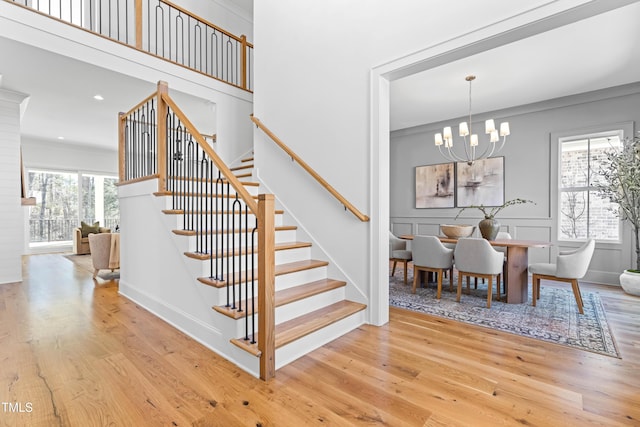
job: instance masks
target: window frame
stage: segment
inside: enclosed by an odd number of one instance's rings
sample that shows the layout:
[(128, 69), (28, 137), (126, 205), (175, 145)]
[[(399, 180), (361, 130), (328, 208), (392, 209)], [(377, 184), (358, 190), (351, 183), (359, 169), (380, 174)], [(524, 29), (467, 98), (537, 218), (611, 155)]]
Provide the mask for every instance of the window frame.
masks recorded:
[[(622, 141), (626, 135), (633, 134), (633, 122), (624, 122), (579, 129), (551, 134), (551, 141), (555, 146), (554, 155), (552, 160), (552, 170), (555, 169), (554, 180), (551, 187), (555, 189), (555, 197), (552, 196), (552, 210), (555, 214), (554, 223), (554, 233), (556, 241), (565, 245), (580, 245), (591, 237), (573, 239), (562, 236), (561, 230), (562, 216), (561, 210), (563, 193), (570, 191), (581, 191), (586, 190), (587, 194), (597, 192), (597, 188), (588, 185), (580, 187), (562, 187), (562, 144), (566, 142), (610, 136), (619, 136)], [(623, 243), (623, 239), (624, 225), (622, 220), (618, 218), (619, 223), (617, 239), (596, 239), (597, 242), (618, 246)], [(589, 207), (587, 199), (587, 209)]]
[[(77, 192), (77, 196), (78, 202), (76, 223), (79, 226), (85, 215), (83, 202), (84, 192), (82, 186), (82, 181), (85, 176), (100, 177), (104, 179), (113, 179), (117, 182), (119, 179), (117, 175), (103, 172), (88, 171), (68, 169), (62, 169), (47, 167), (40, 167), (34, 166), (25, 168), (25, 175), (27, 179), (26, 185), (27, 191), (30, 191), (31, 183), (29, 179), (31, 172), (76, 175), (78, 181)], [(34, 252), (34, 249), (51, 248), (61, 246), (72, 246), (73, 239), (61, 241), (51, 241), (47, 244), (33, 245), (28, 231), (25, 234), (26, 241), (25, 244), (29, 251)], [(30, 213), (25, 215), (25, 223), (26, 229), (29, 230)]]

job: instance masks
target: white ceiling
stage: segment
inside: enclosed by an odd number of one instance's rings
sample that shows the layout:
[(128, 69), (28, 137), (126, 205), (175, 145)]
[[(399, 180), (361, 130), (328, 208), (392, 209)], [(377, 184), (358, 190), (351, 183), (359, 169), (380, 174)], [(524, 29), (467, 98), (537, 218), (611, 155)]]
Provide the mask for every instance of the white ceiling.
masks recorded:
[[(0, 37), (0, 52), (3, 57), (20, 59), (15, 61), (3, 61), (0, 65), (1, 84), (3, 88), (29, 94), (26, 111), (21, 122), (21, 134), (25, 137), (48, 141), (59, 141), (61, 136), (65, 143), (89, 145), (113, 149), (117, 149), (117, 118), (119, 112), (126, 112), (156, 90), (156, 85), (31, 46)], [(172, 90), (171, 96), (203, 134), (215, 134), (215, 106), (205, 100)], [(103, 96), (104, 101), (97, 101), (92, 97), (99, 94)]]
[(391, 82), (390, 88), (391, 104), (391, 129), (396, 130), (460, 117), (468, 114), (469, 85), (465, 80), (466, 76), (472, 74), (476, 76), (472, 89), (473, 112), (478, 113), (527, 104), (554, 98), (640, 81), (640, 2), (630, 5), (457, 61)]
[[(394, 81), (391, 85), (391, 129), (395, 130), (465, 116), (468, 109), (468, 85), (464, 78), (469, 73), (478, 77), (473, 84), (473, 112), (479, 113), (640, 81), (640, 27), (637, 23), (640, 13), (640, 1), (631, 5), (492, 50)], [(20, 59), (0, 62), (0, 82), (3, 88), (16, 90), (31, 95), (21, 126), (22, 135), (28, 137), (55, 142), (60, 135), (69, 143), (94, 145), (113, 149), (117, 148), (117, 113), (128, 109), (155, 90), (155, 85), (0, 37), (0, 53), (2, 57)], [(203, 133), (215, 133), (215, 107), (204, 100), (172, 91), (172, 95)], [(252, 9), (253, 0), (230, 0), (248, 12)], [(101, 103), (92, 98), (98, 93), (106, 98)]]

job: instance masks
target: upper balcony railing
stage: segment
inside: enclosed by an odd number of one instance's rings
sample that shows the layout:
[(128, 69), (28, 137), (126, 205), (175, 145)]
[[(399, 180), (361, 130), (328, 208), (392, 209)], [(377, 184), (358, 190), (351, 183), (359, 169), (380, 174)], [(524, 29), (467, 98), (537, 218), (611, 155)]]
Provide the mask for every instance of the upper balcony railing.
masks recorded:
[(166, 0), (4, 0), (30, 9), (127, 45), (248, 91), (253, 91), (253, 45), (247, 42), (246, 36), (236, 36), (180, 7)]

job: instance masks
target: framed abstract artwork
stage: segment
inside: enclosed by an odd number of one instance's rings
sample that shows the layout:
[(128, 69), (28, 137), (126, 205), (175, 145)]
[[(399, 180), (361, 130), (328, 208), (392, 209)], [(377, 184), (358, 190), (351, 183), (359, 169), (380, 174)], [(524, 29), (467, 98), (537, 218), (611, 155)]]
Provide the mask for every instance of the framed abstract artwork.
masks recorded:
[(415, 188), (415, 192), (416, 208), (450, 208), (455, 207), (455, 163), (450, 163), (422, 166), (415, 167), (415, 177), (416, 181)]
[(464, 162), (458, 162), (456, 166), (456, 207), (467, 207), (472, 205), (499, 206), (504, 203), (504, 157), (496, 157), (475, 161), (471, 166)]

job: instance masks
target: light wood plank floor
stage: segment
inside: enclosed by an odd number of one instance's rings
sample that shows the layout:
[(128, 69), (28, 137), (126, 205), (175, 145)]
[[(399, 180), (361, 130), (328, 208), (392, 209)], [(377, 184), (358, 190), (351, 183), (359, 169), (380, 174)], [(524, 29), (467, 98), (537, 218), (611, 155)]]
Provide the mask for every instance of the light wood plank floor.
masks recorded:
[(255, 379), (126, 299), (117, 294), (117, 282), (92, 282), (91, 274), (58, 255), (39, 255), (24, 258), (24, 283), (0, 285), (0, 426), (301, 426), (305, 425), (466, 426), (526, 425), (531, 426), (640, 426), (640, 299), (628, 296), (616, 288), (584, 284), (582, 289), (600, 292), (623, 359), (607, 357), (392, 308), (390, 323), (382, 327), (364, 326), (279, 370), (276, 379), (268, 383)]

